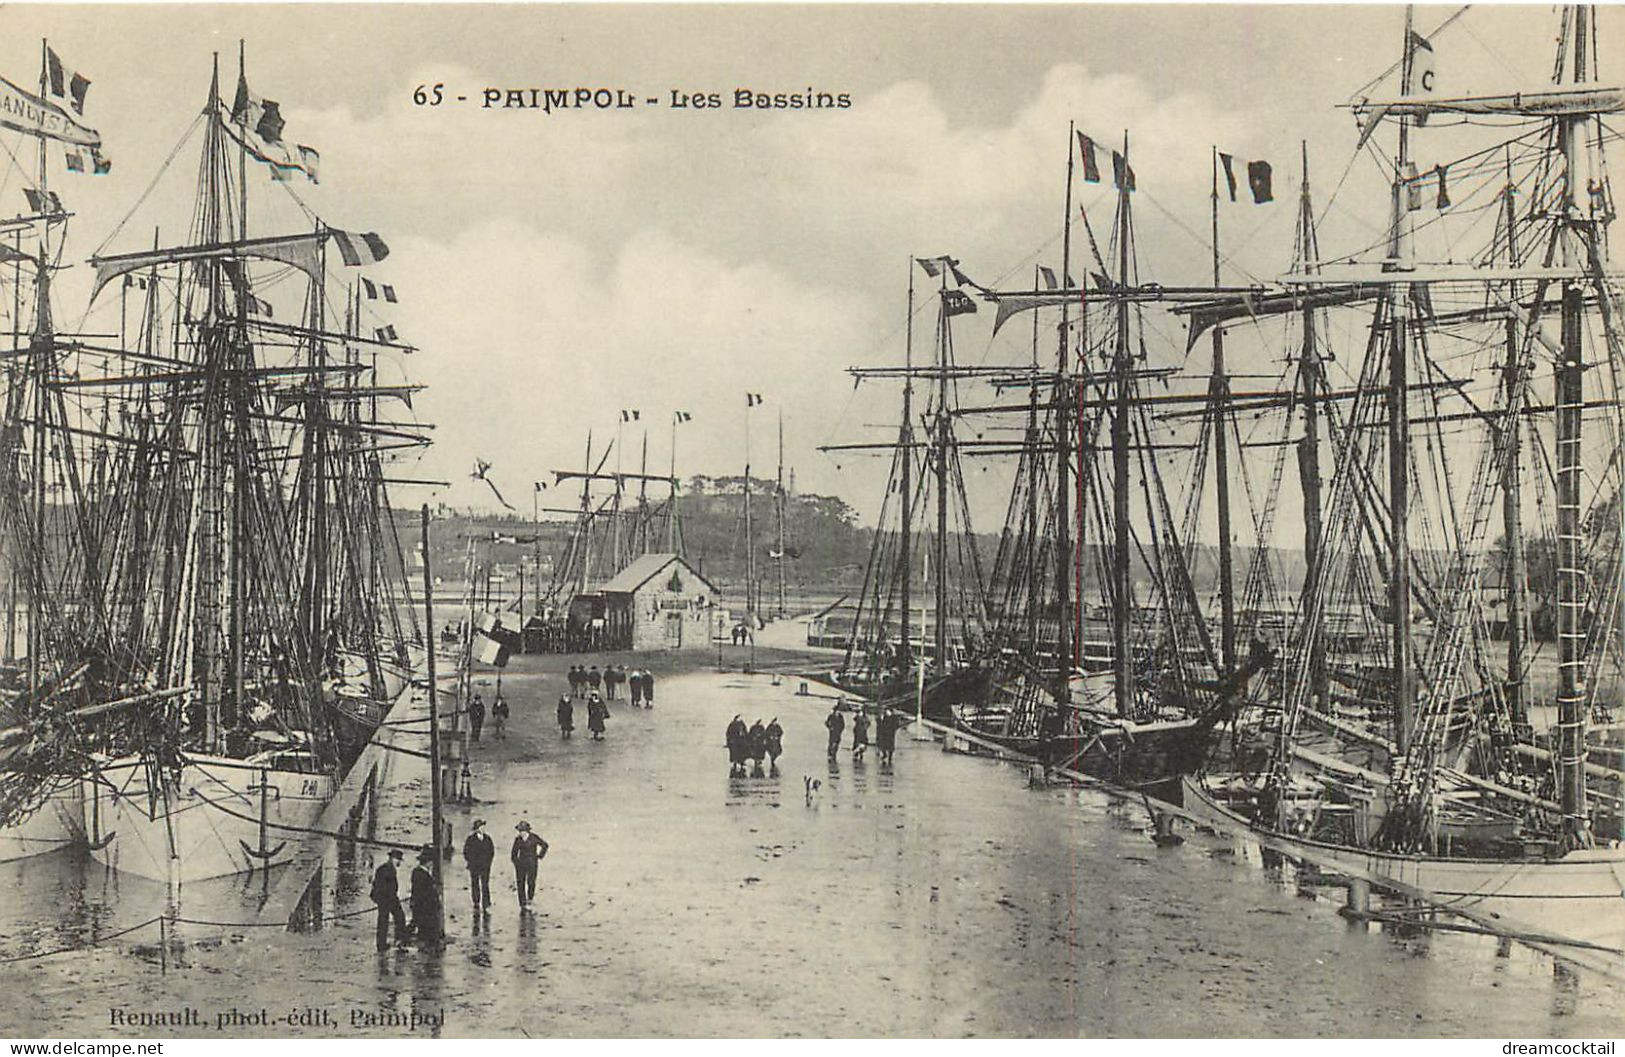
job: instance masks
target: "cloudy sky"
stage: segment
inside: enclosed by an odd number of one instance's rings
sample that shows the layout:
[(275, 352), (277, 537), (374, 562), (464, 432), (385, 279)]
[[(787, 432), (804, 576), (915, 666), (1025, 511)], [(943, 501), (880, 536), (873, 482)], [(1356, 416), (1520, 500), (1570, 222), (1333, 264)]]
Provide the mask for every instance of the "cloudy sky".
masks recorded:
[[(76, 213), (67, 258), (149, 246), (154, 230), (184, 231), (199, 139), (184, 139), (205, 102), (212, 53), (221, 52), (225, 84), (234, 82), (237, 42), (245, 40), (250, 86), (282, 104), (288, 138), (322, 152), (321, 184), (289, 187), (330, 225), (384, 234), (394, 253), (369, 275), (397, 286), (402, 303), (380, 318), (420, 349), (402, 367), (427, 386), (415, 413), (436, 425), (436, 447), (402, 473), (454, 481), (433, 496), (456, 505), (492, 504), (467, 470), (481, 456), (508, 495), (527, 510), (530, 482), (580, 462), (589, 429), (602, 452), (625, 408), (640, 409), (654, 468), (666, 467), (673, 411), (692, 413), (677, 442), (681, 475), (738, 473), (744, 460), (746, 391), (765, 394), (752, 426), (757, 466), (772, 474), (774, 417), (781, 408), (798, 489), (840, 494), (866, 512), (877, 506), (883, 460), (818, 453), (818, 444), (883, 439), (893, 427), (898, 391), (887, 382), (853, 387), (846, 366), (901, 362), (909, 256), (952, 253), (978, 282), (1029, 285), (1035, 262), (1058, 267), (1069, 120), (1102, 139), (1131, 136), (1142, 276), (1173, 284), (1206, 279), (1210, 147), (1275, 163), (1277, 204), (1224, 207), (1227, 280), (1278, 275), (1290, 264), (1299, 142), (1307, 140), (1328, 257), (1366, 245), (1383, 224), (1385, 173), (1354, 151), (1357, 129), (1344, 104), (1399, 57), (1404, 10), (1395, 6), (576, 6), (331, 6), (0, 6), (0, 73), (25, 86), (37, 80), (40, 37), (93, 82), (86, 111), (116, 163), (107, 177), (65, 175), (55, 153), (51, 183)], [(1556, 16), (1545, 6), (1477, 8), (1435, 40), (1442, 91), (1536, 85), (1549, 73)], [(618, 88), (668, 101), (673, 90), (721, 94), (720, 110), (483, 111), (484, 88), (576, 88)], [(1024, 361), (1027, 327), (990, 335), (992, 311), (956, 321), (959, 359), (975, 364)], [(730, 106), (737, 89), (848, 92), (849, 110), (764, 112)], [(255, 172), (255, 232), (305, 224), (291, 198)], [(1111, 208), (1109, 185), (1079, 187), (1078, 200), (1104, 237)], [(0, 214), (22, 210), (18, 164), (1, 158)], [(415, 107), (413, 88), (439, 83), (469, 102)], [(59, 315), (77, 322), (85, 312), (71, 273), (63, 278)], [(997, 496), (1005, 469), (975, 469), (978, 495)], [(624, 469), (635, 469), (643, 432), (623, 429)], [(1456, 9), (1421, 7), (1416, 27), (1430, 32)], [(1165, 362), (1181, 362), (1183, 337), (1170, 334)]]

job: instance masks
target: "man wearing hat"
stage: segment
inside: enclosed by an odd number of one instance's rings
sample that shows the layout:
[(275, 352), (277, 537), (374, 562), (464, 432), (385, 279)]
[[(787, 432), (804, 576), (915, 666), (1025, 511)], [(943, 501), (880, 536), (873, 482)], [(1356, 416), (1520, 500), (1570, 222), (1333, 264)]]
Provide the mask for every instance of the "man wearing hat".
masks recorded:
[(539, 862), (547, 855), (548, 845), (545, 839), (533, 833), (529, 821), (522, 821), (515, 826), (518, 833), (512, 847), (511, 856), (516, 872), (516, 888), (521, 909), (533, 903)]
[(483, 829), (485, 822), (477, 819), (472, 824), (472, 829), (464, 844), (462, 852), (469, 874), (473, 905), (476, 910), (483, 908), (488, 913), (490, 908), (489, 874), (494, 858), (494, 841)]
[(370, 897), (377, 907), (376, 938), (377, 951), (387, 950), (390, 921), (394, 920), (396, 943), (405, 943), (407, 925), (399, 898), (397, 868), (404, 857), (400, 848), (392, 848), (373, 876)]
[(420, 946), (427, 948), (439, 948), (442, 942), (441, 897), (432, 872), (437, 849), (432, 845), (425, 845), (418, 853), (418, 864), (412, 872), (410, 898), (412, 910), (412, 918), (409, 928), (410, 933), (418, 939)]

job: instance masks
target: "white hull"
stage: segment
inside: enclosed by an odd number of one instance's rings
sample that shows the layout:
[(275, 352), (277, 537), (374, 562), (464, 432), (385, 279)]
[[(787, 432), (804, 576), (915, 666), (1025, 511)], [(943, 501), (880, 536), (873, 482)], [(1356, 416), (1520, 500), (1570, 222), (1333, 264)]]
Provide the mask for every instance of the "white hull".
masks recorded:
[(1213, 797), (1200, 783), (1188, 776), (1183, 780), (1184, 806), (1188, 813), (1227, 831), (1246, 832), (1267, 847), (1304, 861), (1460, 912), (1492, 926), (1529, 937), (1596, 945), (1610, 949), (1614, 960), (1625, 954), (1625, 849), (1572, 851), (1559, 858), (1479, 859), (1400, 854), (1360, 849), (1315, 841), (1260, 828)]
[(53, 852), (85, 841), (85, 832), (79, 781), (71, 780), (53, 792), (35, 812), (16, 825), (0, 828), (0, 862), (14, 861)]
[(175, 884), (250, 872), (290, 861), (303, 835), (298, 828), (314, 827), (336, 788), (328, 775), (288, 771), (217, 757), (194, 757), (165, 783), (168, 790), (149, 790), (145, 760), (128, 756), (102, 766), (98, 780), (84, 780), (84, 816), (95, 859), (122, 872)]

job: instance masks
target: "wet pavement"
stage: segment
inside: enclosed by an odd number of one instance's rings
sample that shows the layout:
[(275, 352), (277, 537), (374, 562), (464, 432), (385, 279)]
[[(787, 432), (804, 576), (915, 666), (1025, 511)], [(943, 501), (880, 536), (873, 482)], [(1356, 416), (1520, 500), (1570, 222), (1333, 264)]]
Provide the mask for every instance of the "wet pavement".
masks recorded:
[[(1030, 789), (1022, 770), (900, 736), (895, 766), (824, 755), (826, 698), (796, 695), (800, 680), (706, 672), (661, 677), (651, 712), (614, 702), (605, 741), (591, 741), (580, 705), (575, 738), (563, 742), (552, 719), (563, 660), (519, 657), (502, 682), (513, 711), (507, 739), (473, 746), (473, 805), (448, 809), (459, 847), (472, 817), (484, 817), (498, 845), (490, 916), (473, 915), (460, 855), (447, 866), (448, 950), (374, 952), (365, 892), (376, 851), (347, 852), (329, 880), (328, 928), (300, 936), (275, 928), (182, 924), (160, 944), (155, 925), (104, 940), (163, 911), (162, 886), (128, 881), (69, 854), (0, 866), (0, 882), (19, 895), (0, 910), (0, 955), (11, 957), (89, 941), (94, 947), (0, 966), (1, 1003), (0, 1035), (178, 1035), (881, 1036), (1620, 1035), (1625, 1013), (1616, 985), (1559, 970), (1546, 957), (1481, 936), (1386, 931), (1345, 924), (1335, 889), (1300, 889), (1291, 871), (1264, 871), (1250, 848), (1201, 834), (1162, 850), (1150, 841), (1144, 807), (1069, 788)], [(778, 717), (786, 732), (780, 778), (730, 778), (722, 732), (735, 712), (747, 721)], [(425, 767), (406, 759), (393, 768), (378, 833), (417, 842), (427, 830)], [(192, 887), (182, 894), (183, 918), (246, 923), (265, 889), (254, 879)], [(506, 850), (522, 817), (550, 842), (533, 914), (518, 910)], [(179, 1010), (196, 1008), (201, 1027), (146, 1031), (109, 1024), (121, 1010)], [(487, 673), (478, 687), (488, 704), (495, 688)]]

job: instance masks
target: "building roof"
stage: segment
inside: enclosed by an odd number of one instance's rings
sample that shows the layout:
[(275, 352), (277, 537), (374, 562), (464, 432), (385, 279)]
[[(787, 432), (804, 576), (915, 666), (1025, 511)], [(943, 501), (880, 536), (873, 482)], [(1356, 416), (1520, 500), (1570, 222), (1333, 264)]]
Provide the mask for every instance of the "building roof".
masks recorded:
[(633, 594), (673, 563), (680, 563), (687, 574), (701, 581), (711, 591), (716, 592), (715, 586), (680, 556), (672, 553), (650, 553), (636, 559), (599, 588), (600, 593)]

